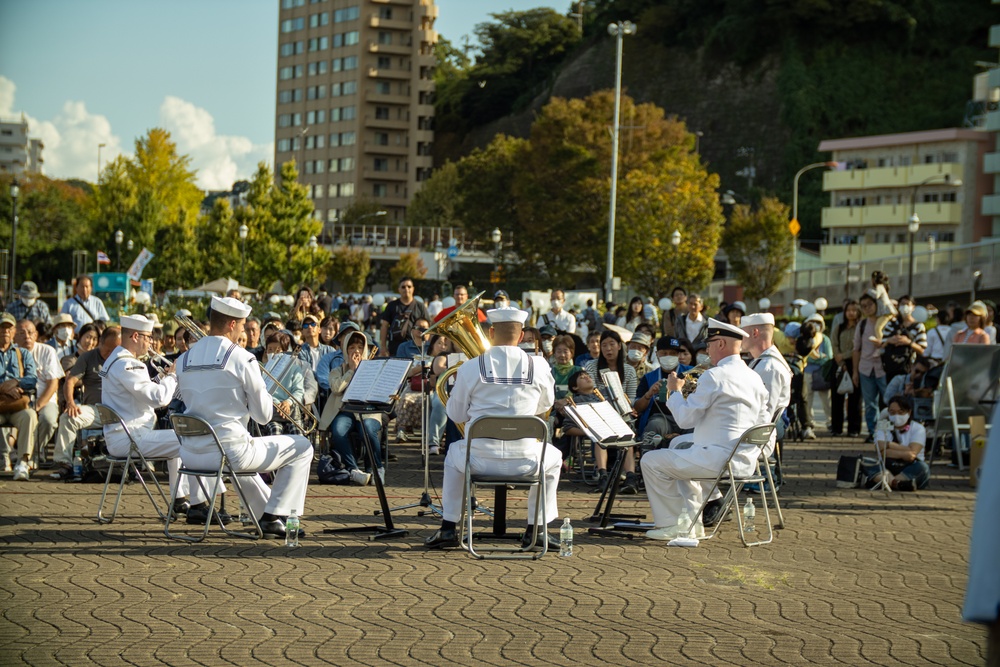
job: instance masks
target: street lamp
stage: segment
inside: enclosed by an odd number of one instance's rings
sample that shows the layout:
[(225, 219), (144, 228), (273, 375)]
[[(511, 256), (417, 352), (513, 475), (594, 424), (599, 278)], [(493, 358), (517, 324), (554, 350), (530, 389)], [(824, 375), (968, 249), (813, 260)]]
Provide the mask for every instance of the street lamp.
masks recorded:
[(308, 244), (311, 253), (310, 258), (310, 286), (312, 286), (314, 279), (314, 264), (315, 252), (318, 245), (317, 239), (318, 238), (314, 235), (310, 237)]
[(494, 244), (495, 256), (495, 267), (492, 281), (495, 285), (500, 283), (502, 237), (502, 231), (497, 227), (490, 234), (490, 241)]
[(938, 182), (956, 187), (962, 186), (961, 179), (951, 180), (950, 174), (932, 176), (913, 186), (911, 194), (911, 215), (908, 220), (909, 244), (909, 254), (908, 283), (907, 292), (912, 300), (913, 296), (914, 248), (915, 236), (919, 230), (920, 220), (916, 212), (916, 202), (917, 192), (919, 188), (925, 185)]
[(614, 269), (614, 250), (616, 211), (619, 134), (620, 130), (620, 115), (623, 39), (625, 35), (634, 35), (637, 29), (636, 25), (629, 21), (608, 24), (608, 33), (616, 39), (617, 44), (616, 55), (615, 93), (614, 113), (612, 135), (612, 163), (608, 240), (605, 295), (605, 302), (611, 302), (612, 296)]
[(11, 252), (10, 279), (9, 278), (10, 296), (11, 301), (13, 298), (13, 291), (16, 285), (15, 279), (16, 269), (16, 261), (17, 229), (18, 225), (17, 204), (19, 193), (19, 184), (16, 177), (12, 181), (10, 187), (10, 193), (12, 200), (12, 229)]
[(813, 169), (824, 167), (833, 168), (837, 168), (837, 162), (833, 161), (819, 162), (810, 164), (802, 168), (796, 173), (793, 183), (793, 218), (789, 225), (792, 232), (792, 273), (796, 271), (798, 243), (798, 235), (801, 228), (798, 219), (798, 185), (800, 177), (806, 172)]
[(106, 143), (99, 143), (98, 148), (98, 165), (97, 163), (98, 171), (98, 175), (97, 182), (100, 183), (101, 179), (101, 153), (102, 149), (106, 146)]
[(245, 252), (246, 240), (249, 230), (247, 225), (241, 224), (238, 230), (239, 237), (241, 241), (241, 275), (240, 286), (243, 287), (245, 283)]
[[(674, 230), (670, 236), (669, 241), (673, 249), (674, 261), (674, 271), (677, 272), (677, 260), (679, 256), (679, 246), (681, 242), (681, 234), (678, 230)], [(676, 285), (680, 281), (675, 281)]]
[(121, 271), (121, 245), (124, 239), (124, 235), (121, 230), (117, 230), (114, 235), (114, 239), (116, 246), (116, 271), (119, 272)]

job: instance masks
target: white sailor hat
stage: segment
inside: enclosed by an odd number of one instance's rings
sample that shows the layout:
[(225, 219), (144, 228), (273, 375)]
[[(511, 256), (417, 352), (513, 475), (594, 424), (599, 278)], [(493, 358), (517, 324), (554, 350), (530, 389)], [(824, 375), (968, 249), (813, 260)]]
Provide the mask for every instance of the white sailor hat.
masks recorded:
[(730, 324), (719, 321), (713, 318), (709, 318), (706, 338), (711, 338), (715, 336), (723, 336), (741, 340), (749, 337), (749, 334), (737, 327)]
[(773, 314), (769, 313), (752, 313), (741, 318), (740, 327), (744, 329), (766, 325), (775, 325), (775, 320)]
[(213, 296), (211, 302), (211, 308), (213, 312), (217, 312), (226, 316), (241, 319), (248, 317), (253, 310), (241, 301), (231, 297), (221, 297)]
[(154, 327), (154, 322), (141, 315), (125, 315), (120, 318), (121, 328), (146, 333), (151, 333)]
[(487, 316), (491, 324), (507, 322), (515, 322), (523, 325), (529, 315), (526, 311), (516, 308), (508, 307), (506, 308), (500, 308), (492, 309), (487, 311)]

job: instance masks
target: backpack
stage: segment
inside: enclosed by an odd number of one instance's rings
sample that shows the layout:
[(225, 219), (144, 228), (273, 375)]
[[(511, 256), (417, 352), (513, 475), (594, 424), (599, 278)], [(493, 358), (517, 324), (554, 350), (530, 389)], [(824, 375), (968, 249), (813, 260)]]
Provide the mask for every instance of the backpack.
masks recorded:
[(317, 464), (317, 476), (320, 484), (346, 485), (350, 484), (350, 474), (338, 452), (331, 450), (330, 452), (322, 455)]

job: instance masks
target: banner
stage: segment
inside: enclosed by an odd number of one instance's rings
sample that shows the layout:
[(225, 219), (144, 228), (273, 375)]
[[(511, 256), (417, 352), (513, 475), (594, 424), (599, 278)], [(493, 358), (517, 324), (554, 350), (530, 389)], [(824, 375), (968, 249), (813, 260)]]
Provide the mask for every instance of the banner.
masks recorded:
[(136, 281), (141, 280), (141, 275), (145, 267), (155, 256), (154, 254), (144, 247), (138, 255), (130, 267), (127, 273), (128, 277)]

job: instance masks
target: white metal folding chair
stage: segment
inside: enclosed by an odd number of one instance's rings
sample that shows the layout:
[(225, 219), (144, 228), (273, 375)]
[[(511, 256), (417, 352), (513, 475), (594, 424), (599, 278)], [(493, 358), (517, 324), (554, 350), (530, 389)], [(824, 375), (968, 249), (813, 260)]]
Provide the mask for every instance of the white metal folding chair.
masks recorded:
[(705, 508), (714, 489), (724, 483), (728, 488), (723, 498), (723, 508), (718, 521), (710, 534), (706, 535), (705, 539), (715, 537), (727, 513), (732, 510), (736, 514), (739, 536), (744, 545), (748, 547), (770, 543), (773, 539), (773, 528), (768, 507), (768, 493), (761, 493), (762, 503), (768, 538), (749, 542), (738, 503), (739, 493), (745, 484), (754, 483), (762, 485), (771, 476), (762, 474), (760, 468), (761, 455), (755, 460), (754, 471), (749, 475), (737, 476), (733, 468), (732, 458), (741, 446), (754, 446), (762, 449), (769, 441), (775, 430), (775, 423), (770, 423), (750, 427), (737, 441), (715, 479), (706, 478), (690, 480), (705, 483), (705, 492), (701, 507), (695, 516), (700, 517)]
[[(149, 498), (160, 519), (170, 522), (172, 504), (167, 504), (167, 499), (150, 465), (153, 463), (169, 461), (170, 457), (147, 457), (143, 455), (130, 431), (118, 413), (107, 405), (99, 404), (95, 406), (102, 426), (118, 423), (122, 428), (129, 441), (129, 453), (123, 457), (107, 455), (108, 468), (97, 515), (95, 521), (102, 524), (110, 524), (116, 518), (125, 485), (129, 479), (129, 474), (133, 472)], [(103, 511), (108, 491), (115, 469), (121, 465), (121, 478), (115, 502), (110, 517), (104, 516)], [(161, 510), (147, 484), (145, 477), (147, 473), (167, 508), (165, 512)]]
[[(466, 548), (473, 557), (480, 559), (526, 559), (537, 560), (548, 552), (548, 540), (544, 518), (546, 498), (544, 478), (544, 457), (548, 435), (548, 427), (545, 421), (535, 416), (488, 416), (479, 418), (468, 425), (466, 432), (466, 444), (465, 481), (463, 504), (465, 513), (464, 538)], [(473, 523), (475, 487), (538, 487), (533, 522), (534, 529), (528, 548), (519, 547), (493, 547), (476, 549), (473, 543)], [(541, 452), (538, 464), (533, 473), (521, 476), (508, 476), (492, 474), (473, 474), (471, 468), (471, 453), (473, 440), (479, 438), (512, 441), (530, 438), (538, 441)], [(539, 535), (543, 537), (541, 550), (535, 550)], [(503, 520), (502, 516), (493, 520)]]
[[(164, 533), (168, 538), (196, 542), (202, 541), (207, 535), (213, 521), (217, 522), (227, 535), (256, 540), (264, 537), (258, 519), (250, 506), (240, 482), (240, 478), (255, 476), (257, 472), (234, 471), (215, 431), (208, 422), (195, 416), (175, 414), (171, 416), (171, 423), (181, 442), (186, 438), (211, 437), (220, 452), (220, 463), (217, 469), (194, 469), (182, 464), (178, 472), (178, 477), (171, 494), (171, 507), (177, 495), (180, 481), (183, 475), (194, 478), (205, 496), (209, 497), (208, 517), (201, 535), (183, 535), (170, 533), (170, 521), (164, 523)], [(226, 527), (215, 508), (217, 495), (222, 485), (223, 477), (228, 477), (232, 485), (236, 488), (242, 507), (252, 521), (252, 526), (242, 530), (232, 530)], [(214, 484), (209, 492), (202, 481), (207, 478), (214, 478)]]

